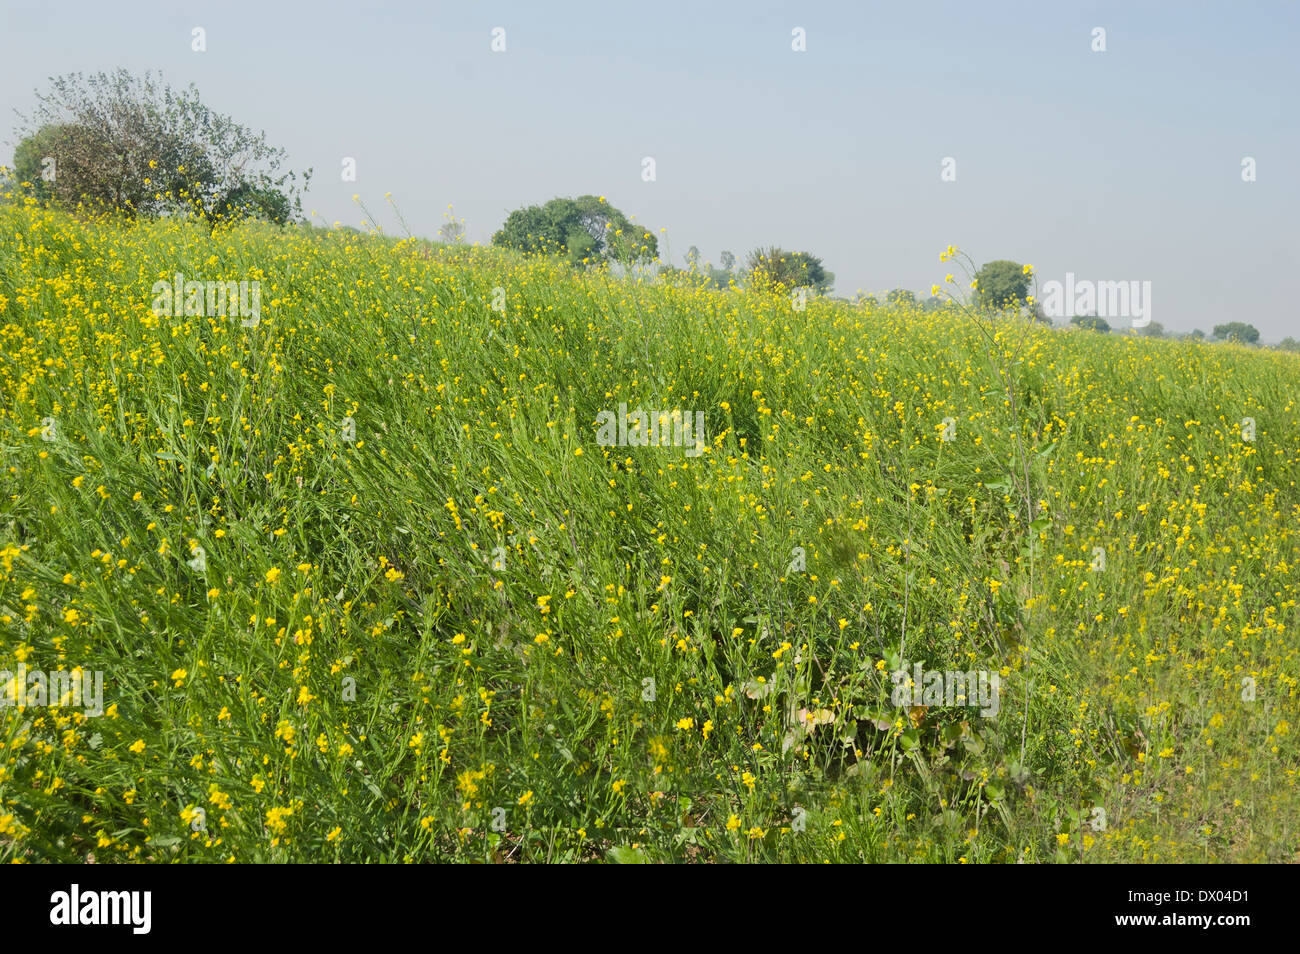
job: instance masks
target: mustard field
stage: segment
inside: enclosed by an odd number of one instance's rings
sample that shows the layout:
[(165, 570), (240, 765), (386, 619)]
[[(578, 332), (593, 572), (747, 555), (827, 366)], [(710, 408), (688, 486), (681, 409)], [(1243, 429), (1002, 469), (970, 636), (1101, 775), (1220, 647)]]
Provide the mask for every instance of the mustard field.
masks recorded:
[(1300, 356), (1250, 347), (1057, 330), (1012, 316), (810, 299), (570, 267), (556, 259), (303, 227), (83, 220), (16, 200), (0, 207), (0, 854), (4, 862), (518, 861), (1219, 862), (1295, 860), (1299, 846)]

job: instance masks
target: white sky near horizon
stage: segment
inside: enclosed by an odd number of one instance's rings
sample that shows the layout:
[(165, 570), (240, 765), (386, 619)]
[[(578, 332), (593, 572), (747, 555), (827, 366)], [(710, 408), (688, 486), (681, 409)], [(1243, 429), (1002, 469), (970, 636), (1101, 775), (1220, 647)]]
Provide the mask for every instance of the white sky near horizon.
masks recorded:
[[(1300, 4), (1292, 2), (964, 3), (730, 2), (556, 2), (365, 3), (191, 2), (18, 4), (0, 1), (0, 162), (11, 163), (16, 110), (27, 111), (52, 75), (115, 69), (158, 70), (173, 87), (196, 84), (205, 102), (286, 147), (292, 167), (315, 169), (304, 207), (321, 221), (360, 225), (363, 215), (351, 196), (358, 193), (388, 232), (401, 231), (383, 196), (390, 191), (415, 233), (434, 238), (450, 202), (474, 241), (487, 242), (512, 209), (560, 196), (598, 194), (660, 235), (661, 249), (680, 267), (691, 244), (715, 264), (724, 248), (741, 258), (754, 246), (773, 244), (818, 255), (836, 276), (836, 295), (910, 288), (921, 298), (952, 269), (938, 255), (951, 242), (980, 262), (1003, 258), (1034, 264), (1040, 280), (1150, 281), (1152, 318), (1175, 332), (1246, 320), (1269, 342), (1300, 333), (1293, 283), (1300, 271), (1297, 92), (1300, 88)], [(344, 156), (357, 159), (357, 182), (340, 180)], [(956, 159), (956, 182), (940, 181), (943, 158)], [(491, 51), (492, 28), (506, 29), (506, 52)], [(1241, 161), (1254, 157), (1258, 181), (1242, 182)], [(206, 30), (206, 52), (191, 50), (192, 28)], [(1092, 52), (1092, 30), (1106, 28), (1105, 53)], [(795, 27), (806, 30), (807, 52), (790, 49)], [(645, 156), (655, 157), (657, 181), (642, 181)]]

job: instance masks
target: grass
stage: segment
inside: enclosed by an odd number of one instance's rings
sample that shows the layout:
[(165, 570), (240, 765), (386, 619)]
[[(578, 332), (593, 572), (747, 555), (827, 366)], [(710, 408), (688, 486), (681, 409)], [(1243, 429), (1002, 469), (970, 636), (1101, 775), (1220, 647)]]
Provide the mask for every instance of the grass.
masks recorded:
[[(803, 312), (781, 297), (653, 283), (487, 250), (307, 230), (89, 221), (14, 202), (0, 208), (0, 669), (102, 671), (105, 714), (64, 706), (0, 708), (0, 861), (100, 861), (1281, 861), (1300, 849), (1297, 779), (1300, 358), (1280, 352), (1048, 329), (1009, 320), (812, 300)], [(152, 285), (179, 271), (190, 279), (261, 281), (261, 322), (154, 315)], [(919, 662), (927, 669), (996, 672), (1001, 690), (996, 717), (964, 705), (893, 706), (891, 670)], [(595, 421), (620, 406), (705, 413), (706, 448), (600, 446)]]

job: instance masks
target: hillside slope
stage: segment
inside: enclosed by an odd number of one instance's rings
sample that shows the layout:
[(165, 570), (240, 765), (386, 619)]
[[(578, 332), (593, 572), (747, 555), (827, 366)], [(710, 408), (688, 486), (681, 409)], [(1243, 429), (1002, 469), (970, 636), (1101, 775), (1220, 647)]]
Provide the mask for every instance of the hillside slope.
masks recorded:
[[(799, 313), (783, 298), (636, 282), (482, 250), (252, 226), (217, 232), (167, 221), (124, 228), (13, 205), (0, 208), (0, 670), (102, 672), (103, 716), (72, 707), (0, 707), (0, 860), (716, 860), (1291, 860), (1300, 846), (1297, 782), (1300, 357), (1275, 352), (999, 324), (993, 352), (972, 318), (812, 301)], [(261, 282), (256, 316), (156, 315), (157, 282)], [(619, 409), (703, 414), (703, 446), (603, 446), (597, 432)], [(893, 671), (980, 672), (993, 698), (895, 701)]]

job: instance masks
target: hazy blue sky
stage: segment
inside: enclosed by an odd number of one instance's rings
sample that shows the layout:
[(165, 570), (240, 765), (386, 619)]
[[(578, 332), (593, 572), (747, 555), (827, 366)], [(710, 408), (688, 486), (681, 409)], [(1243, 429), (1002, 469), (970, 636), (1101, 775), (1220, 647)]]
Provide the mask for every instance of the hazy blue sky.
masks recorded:
[[(937, 255), (952, 242), (981, 262), (1002, 257), (1035, 264), (1041, 279), (1151, 280), (1153, 319), (1180, 331), (1239, 318), (1256, 324), (1267, 341), (1300, 333), (1295, 291), (1298, 276), (1300, 3), (674, 2), (247, 3), (0, 2), (0, 121), (10, 162), (14, 108), (26, 109), (49, 75), (114, 68), (159, 69), (172, 86), (196, 83), (205, 101), (286, 146), (295, 167), (316, 170), (307, 206), (328, 222), (360, 223), (354, 192), (378, 215), (390, 190), (415, 232), (433, 236), (450, 201), (476, 241), (487, 241), (512, 209), (560, 195), (599, 194), (656, 231), (663, 226), (676, 264), (693, 243), (711, 260), (764, 243), (811, 251), (837, 275), (837, 294), (907, 287), (922, 295), (948, 271)], [(340, 181), (343, 156), (357, 158), (357, 182)], [(207, 52), (191, 51), (191, 29), (206, 29)], [(941, 160), (956, 158), (956, 182), (940, 181)], [(506, 52), (490, 50), (493, 27), (506, 29)], [(791, 51), (793, 28), (806, 29), (807, 52)], [(1092, 30), (1105, 27), (1107, 52), (1092, 52)], [(644, 156), (656, 159), (657, 181), (641, 181)], [(1257, 182), (1242, 182), (1241, 161), (1257, 161)]]

